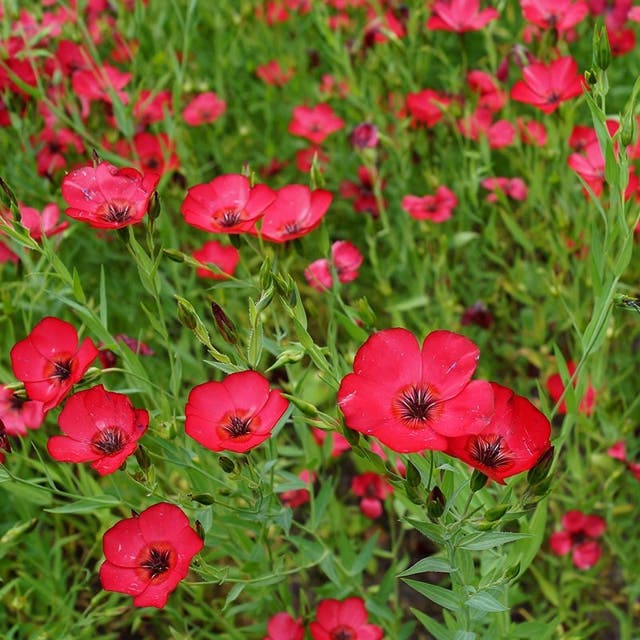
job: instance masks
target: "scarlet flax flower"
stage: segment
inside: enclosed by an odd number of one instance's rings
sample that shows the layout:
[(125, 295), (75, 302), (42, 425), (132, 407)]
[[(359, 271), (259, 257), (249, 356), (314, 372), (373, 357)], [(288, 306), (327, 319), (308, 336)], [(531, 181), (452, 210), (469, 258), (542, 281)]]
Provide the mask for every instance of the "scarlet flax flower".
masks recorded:
[(305, 269), (305, 276), (309, 284), (318, 291), (323, 291), (332, 287), (333, 283), (333, 279), (331, 271), (331, 265), (332, 263), (340, 283), (347, 283), (356, 279), (358, 275), (358, 270), (363, 261), (363, 257), (359, 250), (352, 243), (345, 241), (336, 241), (331, 248), (331, 262), (327, 259), (320, 259), (313, 262)]
[(212, 264), (218, 267), (219, 271), (215, 271), (207, 267), (197, 267), (196, 274), (200, 277), (221, 280), (226, 279), (234, 273), (240, 258), (240, 255), (237, 249), (231, 245), (226, 246), (216, 241), (212, 240), (207, 242), (199, 249), (193, 252), (192, 257), (200, 262), (204, 264)]
[(300, 619), (294, 619), (291, 615), (286, 612), (279, 612), (270, 618), (267, 624), (267, 636), (262, 640), (303, 640), (304, 636), (304, 627)]
[(54, 317), (46, 317), (35, 326), (27, 337), (15, 344), (10, 353), (14, 375), (23, 382), (29, 398), (43, 403), (43, 411), (47, 411), (58, 405), (71, 389), (74, 384), (80, 380), (98, 354), (98, 350), (90, 338), (86, 338), (79, 345), (77, 331), (71, 324)]
[(588, 6), (582, 0), (532, 0), (520, 0), (523, 16), (532, 24), (544, 29), (554, 29), (559, 33), (564, 33), (571, 29), (585, 18), (589, 11)]
[(321, 189), (310, 190), (306, 185), (291, 184), (281, 188), (276, 193), (276, 197), (272, 204), (265, 210), (259, 233), (265, 239), (274, 242), (284, 242), (304, 236), (319, 226), (332, 201), (333, 196), (331, 192)]
[(449, 438), (446, 453), (462, 460), (488, 477), (502, 484), (505, 479), (532, 468), (546, 451), (551, 447), (550, 438), (551, 427), (548, 419), (525, 398), (517, 395), (512, 390), (492, 382), (494, 397), (494, 413), (489, 424), (476, 434), (464, 435)]
[[(555, 373), (548, 378), (546, 384), (549, 394), (554, 403), (557, 403), (563, 395), (565, 390), (565, 386), (559, 373)], [(579, 403), (578, 411), (588, 416), (593, 413), (595, 406), (595, 399), (596, 393), (594, 388), (589, 384), (586, 391)], [(573, 376), (576, 370), (576, 364), (572, 361), (567, 361), (567, 367), (569, 375)], [(566, 401), (564, 398), (558, 407), (558, 414), (566, 414), (567, 410)]]
[(550, 114), (557, 109), (560, 103), (571, 99), (581, 94), (584, 88), (583, 79), (579, 73), (577, 64), (571, 56), (566, 56), (553, 61), (547, 65), (538, 61), (522, 69), (523, 79), (516, 82), (511, 91), (511, 99), (526, 103), (538, 108), (546, 114)]
[(151, 606), (158, 608), (164, 607), (170, 594), (187, 574), (191, 560), (203, 547), (203, 541), (190, 525), (187, 517), (178, 506), (163, 502), (151, 506), (137, 516), (119, 521), (105, 533), (103, 539), (104, 562), (100, 568), (100, 579), (104, 590), (134, 595), (133, 604), (138, 607)]
[(118, 168), (106, 162), (101, 162), (96, 166), (84, 166), (72, 171), (64, 177), (61, 188), (63, 197), (69, 206), (66, 210), (66, 214), (73, 218), (87, 223), (95, 228), (116, 229), (140, 222), (146, 213), (160, 176), (153, 173), (142, 174), (133, 168)]
[(58, 205), (54, 203), (46, 204), (41, 212), (32, 207), (29, 207), (22, 203), (19, 203), (20, 219), (21, 225), (28, 229), (30, 235), (35, 241), (40, 241), (43, 235), (50, 237), (60, 233), (66, 229), (69, 225), (68, 220), (58, 224), (60, 214)]
[(578, 510), (571, 510), (562, 515), (562, 530), (552, 533), (549, 541), (552, 551), (558, 555), (565, 555), (571, 552), (573, 564), (579, 569), (585, 570), (594, 566), (600, 558), (602, 551), (596, 539), (602, 536), (606, 528), (606, 523), (604, 519), (598, 516), (586, 514)]
[(368, 623), (368, 615), (363, 600), (358, 597), (350, 597), (343, 601), (328, 599), (321, 601), (317, 608), (316, 617), (309, 627), (313, 640), (380, 640), (383, 636), (383, 630), (376, 625)]
[(8, 435), (15, 436), (23, 436), (27, 434), (27, 428), (35, 429), (40, 427), (44, 419), (43, 402), (32, 400), (17, 394), (11, 389), (4, 386), (0, 385), (0, 419), (4, 424)]
[(402, 453), (446, 449), (448, 437), (479, 433), (489, 423), (493, 412), (493, 393), (490, 383), (480, 380), (470, 381), (477, 365), (479, 350), (475, 344), (463, 336), (452, 332), (440, 330), (428, 334), (421, 347), (413, 334), (405, 329), (393, 328), (375, 333), (359, 348), (354, 360), (354, 372), (343, 378), (338, 393), (338, 403), (348, 427), (365, 434), (374, 436), (392, 450)]
[(186, 123), (191, 126), (198, 126), (216, 121), (226, 110), (226, 102), (218, 97), (214, 92), (205, 92), (196, 96), (187, 104), (182, 113), (183, 118)]
[(393, 493), (393, 486), (389, 484), (383, 476), (374, 472), (366, 472), (357, 476), (352, 479), (351, 488), (352, 492), (357, 496), (361, 497), (360, 508), (363, 514), (369, 518), (375, 519), (381, 516), (383, 511), (383, 502), (387, 497)]
[(293, 509), (306, 503), (309, 502), (311, 497), (310, 488), (315, 480), (315, 473), (306, 469), (298, 474), (298, 479), (306, 486), (296, 489), (291, 489), (280, 492), (279, 495), (280, 500), (286, 505)]
[(181, 211), (186, 223), (208, 232), (237, 234), (253, 230), (256, 222), (264, 213), (267, 208), (276, 198), (276, 193), (265, 185), (259, 184), (252, 186), (245, 176), (237, 174), (226, 174), (215, 178), (209, 182), (196, 185), (189, 189), (181, 207)]
[(227, 450), (237, 452), (245, 452), (260, 444), (270, 436), (273, 428), (287, 410), (288, 403), (278, 390), (269, 388), (269, 381), (256, 371), (244, 371), (228, 375), (222, 382), (209, 382), (196, 386), (189, 394), (185, 412), (186, 419), (185, 429), (187, 434), (208, 449), (215, 451)]
[(299, 106), (294, 107), (292, 119), (288, 127), (289, 132), (295, 135), (303, 137), (315, 144), (319, 144), (324, 141), (328, 135), (343, 128), (345, 123), (342, 119), (335, 115), (331, 107), (327, 104), (322, 103), (314, 107)]
[(402, 198), (402, 208), (412, 217), (418, 220), (422, 220), (426, 219), (432, 222), (437, 223), (443, 222), (452, 217), (453, 209), (457, 206), (458, 202), (457, 198), (451, 190), (444, 186), (439, 186), (434, 195), (428, 195), (420, 197), (413, 195), (408, 195)]
[(490, 22), (496, 19), (499, 15), (495, 8), (479, 9), (479, 0), (436, 0), (432, 6), (432, 14), (426, 25), (427, 29), (436, 30), (443, 30), (461, 33), (468, 31), (480, 30)]
[(65, 435), (52, 436), (47, 443), (49, 454), (56, 460), (63, 462), (91, 462), (91, 466), (101, 475), (106, 475), (117, 471), (128, 457), (136, 450), (138, 441), (148, 427), (149, 415), (145, 409), (134, 409), (128, 397), (123, 394), (107, 391), (102, 384), (87, 390), (78, 392), (69, 398), (63, 408), (58, 419), (59, 427)]

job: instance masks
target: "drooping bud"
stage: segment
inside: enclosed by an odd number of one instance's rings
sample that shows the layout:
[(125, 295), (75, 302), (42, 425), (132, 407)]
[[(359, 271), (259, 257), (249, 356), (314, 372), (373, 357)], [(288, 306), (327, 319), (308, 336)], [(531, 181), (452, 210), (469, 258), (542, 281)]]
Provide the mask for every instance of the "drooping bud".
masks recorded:
[(446, 497), (439, 487), (435, 485), (429, 494), (427, 508), (428, 515), (433, 520), (437, 520), (444, 512), (446, 504)]
[(211, 313), (222, 338), (227, 342), (231, 344), (237, 344), (237, 334), (233, 324), (226, 314), (221, 306), (215, 302), (211, 302)]
[(554, 454), (554, 447), (550, 447), (539, 459), (535, 465), (528, 471), (527, 478), (528, 484), (533, 487), (544, 481), (547, 476), (553, 460)]

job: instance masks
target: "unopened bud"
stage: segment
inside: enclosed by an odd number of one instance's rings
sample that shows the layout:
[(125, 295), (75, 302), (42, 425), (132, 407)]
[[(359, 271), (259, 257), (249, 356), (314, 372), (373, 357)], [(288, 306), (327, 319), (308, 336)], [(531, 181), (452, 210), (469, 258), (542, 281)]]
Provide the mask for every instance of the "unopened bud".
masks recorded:
[(505, 513), (510, 509), (510, 505), (502, 504), (503, 505), (498, 505), (487, 510), (484, 517), (488, 522), (494, 522), (500, 520)]
[(620, 136), (619, 138), (622, 145), (626, 147), (633, 143), (636, 133), (636, 120), (631, 110), (629, 112), (625, 113), (621, 120), (620, 127)]
[(212, 495), (205, 493), (201, 494), (196, 494), (191, 496), (191, 499), (194, 501), (207, 506), (215, 503), (215, 499)]
[(354, 307), (364, 325), (370, 327), (375, 325), (376, 317), (375, 313), (369, 304), (366, 298), (363, 297), (355, 301)]
[(5, 426), (2, 420), (0, 420), (0, 448), (8, 453), (12, 452), (11, 451), (11, 446), (7, 434)]
[(535, 496), (542, 497), (548, 493), (550, 489), (551, 483), (553, 479), (552, 477), (547, 477), (546, 479), (539, 483), (531, 487), (531, 491)]
[(425, 498), (424, 494), (420, 489), (420, 488), (409, 485), (406, 485), (406, 494), (411, 502), (417, 505), (424, 505), (424, 498)]
[(150, 204), (148, 210), (148, 217), (152, 222), (156, 220), (159, 216), (161, 212), (161, 207), (160, 198), (158, 192), (155, 190), (150, 199)]
[(544, 481), (547, 476), (553, 461), (554, 453), (554, 448), (550, 447), (539, 459), (537, 463), (528, 471), (527, 478), (528, 483), (530, 486), (534, 486)]
[(235, 328), (233, 324), (226, 314), (221, 306), (215, 302), (211, 302), (211, 312), (221, 337), (227, 342), (231, 344), (237, 344), (237, 336)]
[(594, 29), (593, 48), (593, 59), (594, 65), (604, 71), (609, 67), (611, 60), (611, 49), (606, 26), (603, 26), (599, 29)]
[(225, 456), (220, 456), (218, 462), (222, 470), (226, 473), (233, 473), (235, 470), (235, 464), (233, 460)]
[(185, 254), (180, 251), (172, 249), (163, 249), (163, 252), (167, 257), (175, 262), (182, 263), (185, 259)]
[(138, 445), (135, 452), (135, 456), (138, 463), (141, 469), (145, 471), (149, 469), (151, 465), (151, 461), (148, 454), (146, 450), (142, 445)]
[(205, 533), (204, 528), (202, 524), (199, 520), (196, 520), (195, 525), (195, 530), (198, 536), (203, 540), (205, 539)]
[(406, 481), (409, 486), (415, 487), (420, 486), (422, 482), (422, 478), (419, 471), (415, 465), (411, 461), (407, 461), (406, 468)]
[(273, 288), (273, 280), (272, 261), (270, 257), (266, 256), (261, 266), (259, 273), (259, 283), (262, 290)]
[(470, 479), (470, 487), (473, 492), (476, 492), (485, 487), (489, 478), (484, 474), (476, 469), (475, 468)]
[(520, 571), (520, 563), (518, 562), (512, 566), (507, 569), (504, 574), (504, 579), (508, 581), (514, 579), (519, 575)]
[(343, 434), (348, 443), (353, 447), (359, 446), (360, 442), (360, 433), (349, 428), (345, 427)]
[(592, 69), (589, 69), (584, 71), (584, 77), (587, 83), (592, 86), (596, 84), (597, 82), (597, 76), (596, 72)]
[(438, 486), (436, 484), (429, 494), (428, 499), (427, 510), (429, 517), (434, 521), (443, 515), (446, 504), (446, 497)]
[(314, 405), (295, 396), (287, 394), (283, 394), (284, 397), (291, 401), (291, 403), (303, 413), (311, 417), (315, 417), (318, 413), (318, 409)]
[(175, 296), (178, 304), (177, 313), (178, 319), (183, 326), (191, 330), (194, 330), (198, 324), (198, 317), (191, 303), (185, 299), (179, 296)]

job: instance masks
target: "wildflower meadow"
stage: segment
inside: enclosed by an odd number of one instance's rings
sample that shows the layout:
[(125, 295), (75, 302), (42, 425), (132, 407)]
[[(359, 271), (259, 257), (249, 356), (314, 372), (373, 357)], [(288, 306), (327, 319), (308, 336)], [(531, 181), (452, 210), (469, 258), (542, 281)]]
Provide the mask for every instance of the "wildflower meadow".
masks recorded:
[(551, 640), (640, 639), (640, 538), (636, 512), (640, 490), (640, 44), (640, 5), (627, 0), (2, 0), (0, 11), (0, 637), (4, 640)]

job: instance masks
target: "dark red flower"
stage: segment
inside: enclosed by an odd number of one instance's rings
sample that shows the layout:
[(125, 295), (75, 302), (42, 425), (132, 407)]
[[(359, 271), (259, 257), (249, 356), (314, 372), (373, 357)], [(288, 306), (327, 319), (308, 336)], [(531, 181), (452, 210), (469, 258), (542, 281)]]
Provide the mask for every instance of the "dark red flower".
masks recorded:
[(410, 195), (403, 197), (402, 202), (402, 208), (412, 217), (418, 220), (429, 220), (435, 223), (443, 222), (452, 217), (453, 209), (457, 206), (458, 202), (457, 198), (451, 190), (444, 186), (439, 186), (436, 191), (435, 195), (418, 196)]
[(354, 360), (354, 372), (343, 378), (338, 393), (338, 403), (348, 427), (365, 434), (374, 436), (391, 449), (401, 453), (422, 451), (430, 449), (443, 450), (447, 447), (447, 438), (481, 432), (490, 422), (493, 411), (493, 393), (490, 383), (480, 380), (470, 381), (477, 365), (479, 350), (474, 343), (463, 336), (449, 331), (434, 331), (426, 337), (421, 348), (415, 336), (404, 328), (392, 328), (373, 334), (359, 349)]
[(240, 255), (237, 249), (231, 245), (224, 245), (214, 240), (206, 242), (200, 249), (193, 252), (192, 257), (196, 260), (204, 264), (213, 264), (221, 271), (215, 271), (206, 267), (198, 267), (195, 272), (199, 277), (221, 280), (226, 279), (234, 273), (240, 258)]
[(310, 190), (307, 186), (296, 184), (281, 187), (276, 193), (276, 198), (265, 211), (259, 233), (265, 239), (274, 242), (283, 242), (304, 236), (319, 226), (333, 199), (331, 192), (322, 189)]
[(182, 215), (187, 223), (202, 230), (217, 233), (230, 233), (237, 234), (253, 230), (258, 219), (262, 217), (266, 209), (276, 199), (276, 192), (265, 185), (259, 184), (252, 186), (245, 176), (237, 174), (228, 174), (215, 178), (207, 183), (199, 184), (190, 188), (181, 206)]
[(363, 600), (358, 597), (352, 597), (342, 601), (331, 599), (327, 599), (320, 602), (317, 609), (315, 621), (311, 622), (309, 629), (313, 640), (380, 640), (383, 636), (383, 630), (376, 625), (368, 623), (368, 615)]
[(557, 109), (560, 103), (580, 95), (584, 88), (584, 82), (582, 77), (578, 72), (578, 65), (570, 55), (552, 61), (549, 65), (539, 62), (533, 63), (522, 69), (523, 79), (516, 82), (511, 91), (511, 99), (526, 103), (538, 108), (548, 115)]
[[(565, 386), (559, 373), (555, 373), (549, 377), (546, 383), (547, 390), (554, 403), (557, 403), (563, 395), (565, 390)], [(595, 406), (595, 397), (596, 393), (594, 388), (589, 384), (584, 395), (579, 404), (578, 411), (588, 416), (593, 413)], [(567, 361), (568, 372), (571, 377), (575, 373), (576, 367), (574, 361)], [(558, 413), (562, 414), (566, 414), (567, 409), (566, 404), (566, 400), (563, 399), (561, 403), (558, 407)]]
[(603, 534), (606, 528), (606, 520), (594, 515), (588, 515), (578, 510), (572, 510), (565, 513), (562, 518), (562, 530), (552, 533), (549, 540), (550, 546), (553, 552), (558, 555), (565, 555), (571, 551), (573, 564), (579, 569), (585, 570), (590, 568), (596, 564), (600, 557), (602, 552), (600, 547), (596, 540)]
[(304, 636), (304, 627), (300, 619), (295, 619), (289, 614), (285, 612), (279, 612), (270, 618), (267, 624), (267, 636), (262, 640), (303, 640)]
[(196, 96), (187, 104), (182, 113), (183, 118), (186, 123), (191, 126), (198, 126), (213, 122), (219, 118), (226, 110), (226, 102), (218, 97), (214, 92), (205, 92)]
[(550, 447), (550, 436), (551, 428), (549, 420), (525, 398), (517, 395), (508, 388), (492, 383), (494, 398), (494, 413), (489, 424), (477, 433), (449, 438), (445, 452), (464, 461), (490, 478), (502, 484), (505, 479), (532, 468)]
[(289, 132), (295, 135), (303, 137), (315, 144), (320, 144), (330, 134), (343, 128), (345, 123), (341, 118), (337, 117), (329, 105), (324, 103), (313, 107), (300, 106), (294, 107), (292, 119), (288, 128)]
[(118, 168), (106, 162), (101, 162), (96, 166), (84, 166), (72, 171), (64, 177), (61, 188), (63, 197), (69, 206), (66, 210), (66, 214), (75, 219), (83, 221), (96, 228), (116, 229), (140, 222), (148, 210), (150, 201), (160, 177), (152, 173), (143, 174), (132, 168)]
[(378, 144), (379, 138), (378, 129), (372, 122), (363, 122), (354, 127), (349, 137), (350, 142), (356, 149), (375, 148)]
[(23, 436), (27, 434), (27, 428), (36, 429), (40, 427), (44, 419), (43, 402), (32, 400), (17, 394), (11, 389), (0, 385), (0, 418), (4, 424), (7, 434), (13, 436)]
[(138, 515), (118, 522), (105, 533), (103, 539), (104, 562), (100, 568), (100, 579), (104, 590), (134, 595), (133, 604), (139, 607), (150, 606), (161, 608), (165, 606), (168, 596), (188, 573), (191, 560), (203, 547), (203, 541), (191, 527), (188, 519), (181, 509), (174, 505), (166, 503), (157, 503)]
[(499, 15), (496, 9), (489, 8), (479, 11), (479, 0), (436, 0), (432, 6), (432, 14), (426, 24), (427, 29), (436, 30), (445, 30), (460, 33), (468, 31), (480, 30), (489, 22), (496, 19)]
[(149, 418), (148, 412), (143, 409), (134, 409), (127, 395), (107, 391), (102, 384), (87, 390), (76, 393), (68, 399), (58, 418), (58, 425), (65, 435), (57, 435), (49, 438), (47, 446), (50, 455), (56, 460), (63, 462), (91, 462), (91, 466), (101, 475), (106, 475), (117, 471), (125, 461), (137, 449), (137, 442), (147, 429)]
[(98, 350), (90, 338), (85, 338), (79, 346), (77, 330), (70, 324), (55, 317), (46, 317), (36, 325), (28, 336), (14, 345), (10, 353), (14, 376), (23, 382), (27, 393), (31, 400), (41, 401), (45, 412), (58, 405), (71, 389), (74, 384), (80, 380), (98, 354)]
[(487, 330), (493, 324), (493, 317), (491, 313), (484, 302), (478, 301), (474, 303), (464, 311), (460, 321), (463, 326), (473, 324)]
[(287, 410), (288, 403), (278, 390), (269, 388), (269, 381), (256, 371), (243, 371), (228, 375), (222, 382), (208, 382), (197, 386), (190, 391), (185, 411), (186, 419), (185, 431), (188, 435), (210, 450), (217, 451), (227, 450), (237, 452), (245, 452), (260, 444), (270, 436), (273, 428)]
[(383, 476), (374, 472), (366, 472), (352, 478), (351, 489), (354, 494), (362, 498), (360, 502), (360, 508), (363, 514), (369, 518), (375, 519), (381, 516), (383, 511), (383, 502), (393, 491), (393, 486), (389, 484)]

